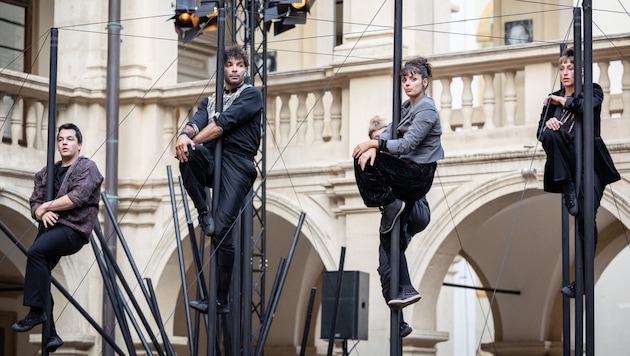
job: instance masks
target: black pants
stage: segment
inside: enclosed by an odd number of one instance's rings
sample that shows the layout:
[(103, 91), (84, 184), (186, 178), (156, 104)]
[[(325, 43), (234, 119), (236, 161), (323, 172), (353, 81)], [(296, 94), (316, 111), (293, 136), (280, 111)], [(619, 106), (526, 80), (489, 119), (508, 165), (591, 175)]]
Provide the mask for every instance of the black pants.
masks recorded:
[(357, 159), (354, 160), (354, 168), (357, 185), (360, 193), (366, 206), (371, 207), (375, 207), (384, 206), (398, 199), (405, 201), (408, 208), (411, 209), (415, 201), (426, 195), (431, 188), (437, 164), (434, 162), (426, 164), (409, 163), (396, 157), (383, 153), (377, 152), (376, 158), (372, 167), (369, 163), (365, 166), (365, 170), (361, 170)]
[[(212, 238), (213, 245), (218, 249), (216, 253), (218, 269), (218, 298), (221, 303), (226, 303), (227, 299), (235, 257), (234, 256), (233, 225), (254, 182), (257, 174), (253, 159), (223, 149), (221, 161), (221, 176), (219, 189), (214, 192), (218, 195), (219, 200), (217, 209), (213, 213), (215, 228), (215, 234)], [(207, 209), (205, 187), (213, 187), (213, 180), (215, 160), (212, 146), (196, 145), (194, 150), (189, 151), (188, 163), (180, 163), (180, 171), (182, 175), (184, 185), (198, 212)]]
[[(221, 185), (218, 191), (219, 197), (218, 208), (213, 213), (215, 228), (215, 235), (212, 240), (218, 247), (218, 266), (232, 266), (234, 261), (234, 248), (231, 234), (232, 226), (239, 214), (241, 208), (256, 178), (256, 169), (251, 159), (223, 150), (221, 162)], [(198, 211), (207, 209), (205, 188), (213, 186), (214, 162), (213, 149), (200, 145), (196, 145), (194, 150), (189, 151), (188, 163), (180, 163), (180, 170), (185, 188)]]
[[(32, 245), (29, 249), (27, 255), (28, 256), (25, 277), (23, 305), (45, 309), (45, 295), (50, 292), (51, 276), (51, 271), (58, 263), (61, 257), (74, 254), (80, 250), (88, 241), (76, 231), (64, 225), (59, 225), (41, 232), (40, 232)], [(53, 304), (51, 295), (51, 309)]]
[(547, 155), (547, 159), (545, 167), (545, 176), (556, 182), (574, 181), (573, 175), (575, 171), (575, 151), (573, 141), (573, 135), (564, 128), (555, 131), (549, 129), (543, 130), (541, 137), (542, 145)]

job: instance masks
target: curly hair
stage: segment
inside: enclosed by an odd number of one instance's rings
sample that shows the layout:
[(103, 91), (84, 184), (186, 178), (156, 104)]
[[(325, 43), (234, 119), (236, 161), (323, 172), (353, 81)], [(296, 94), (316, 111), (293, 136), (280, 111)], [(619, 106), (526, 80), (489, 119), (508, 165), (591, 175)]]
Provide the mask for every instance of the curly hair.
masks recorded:
[(229, 58), (237, 59), (238, 60), (242, 60), (244, 64), (248, 69), (249, 65), (249, 58), (247, 52), (239, 45), (234, 45), (230, 46), (225, 49), (224, 57), (224, 61), (227, 62)]

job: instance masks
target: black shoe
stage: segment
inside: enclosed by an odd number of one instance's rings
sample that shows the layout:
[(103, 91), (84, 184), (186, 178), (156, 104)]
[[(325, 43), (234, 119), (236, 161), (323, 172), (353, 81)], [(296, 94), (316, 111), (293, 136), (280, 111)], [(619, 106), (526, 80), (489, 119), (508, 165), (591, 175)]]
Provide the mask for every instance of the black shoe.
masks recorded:
[(576, 196), (577, 195), (573, 192), (569, 193), (563, 193), (564, 203), (570, 215), (575, 216), (578, 214), (578, 205)]
[(207, 212), (199, 214), (199, 224), (201, 228), (202, 233), (206, 235), (207, 236), (211, 236), (214, 234), (215, 230), (215, 226), (214, 221), (211, 215)]
[(573, 282), (568, 285), (562, 287), (561, 289), (561, 293), (566, 296), (570, 298), (575, 298), (575, 282)]
[(404, 285), (401, 287), (401, 291), (398, 296), (388, 302), (389, 306), (394, 309), (401, 309), (420, 300), (421, 296), (418, 291), (417, 291), (410, 285)]
[(204, 299), (189, 302), (189, 306), (194, 309), (201, 313), (206, 314), (208, 313), (208, 301), (207, 297), (203, 298)]
[(230, 312), (230, 308), (228, 303), (221, 303), (221, 302), (217, 300), (217, 314), (229, 314)]
[(400, 323), (400, 329), (399, 334), (401, 338), (403, 338), (407, 336), (412, 332), (412, 328), (409, 325), (409, 324), (403, 321), (403, 322)]
[(38, 314), (30, 313), (23, 319), (17, 322), (12, 325), (12, 329), (17, 332), (26, 332), (30, 330), (37, 325), (42, 323), (47, 320), (46, 314), (42, 312)]
[(54, 353), (58, 348), (62, 346), (64, 342), (63, 341), (58, 335), (53, 335), (48, 338), (48, 340), (46, 346), (46, 350), (50, 353)]
[(405, 208), (405, 202), (396, 198), (393, 202), (383, 207), (381, 211), (382, 216), (379, 231), (382, 235), (390, 232), (393, 228), (396, 221)]

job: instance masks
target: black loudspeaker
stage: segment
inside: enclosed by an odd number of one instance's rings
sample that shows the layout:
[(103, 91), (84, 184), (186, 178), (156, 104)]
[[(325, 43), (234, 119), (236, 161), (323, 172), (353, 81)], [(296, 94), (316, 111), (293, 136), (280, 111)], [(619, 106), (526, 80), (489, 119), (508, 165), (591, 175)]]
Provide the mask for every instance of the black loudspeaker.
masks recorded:
[[(335, 339), (368, 340), (369, 283), (369, 274), (364, 272), (356, 271), (344, 271), (343, 275), (335, 329)], [(321, 338), (326, 339), (330, 338), (332, 321), (337, 287), (337, 281), (338, 271), (331, 272), (323, 272), (322, 279), (322, 307)]]

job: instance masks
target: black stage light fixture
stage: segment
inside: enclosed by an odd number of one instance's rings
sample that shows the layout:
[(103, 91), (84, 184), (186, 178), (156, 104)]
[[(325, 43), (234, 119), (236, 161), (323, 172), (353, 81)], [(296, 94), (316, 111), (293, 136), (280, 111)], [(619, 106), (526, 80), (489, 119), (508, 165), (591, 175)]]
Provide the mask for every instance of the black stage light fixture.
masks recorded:
[(298, 24), (306, 24), (307, 15), (316, 0), (270, 0), (268, 8), (265, 12), (265, 29), (268, 31), (273, 23), (274, 29), (274, 36), (293, 28)]
[(195, 7), (195, 0), (177, 0), (175, 7), (175, 15), (169, 19), (174, 19), (175, 30), (178, 34), (179, 38), (185, 43), (189, 43), (195, 38), (205, 32), (213, 31), (217, 29), (218, 8), (218, 1), (214, 1), (202, 0), (199, 7)]

